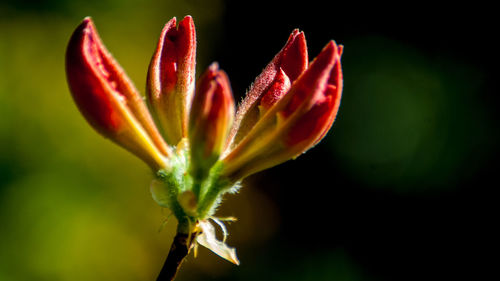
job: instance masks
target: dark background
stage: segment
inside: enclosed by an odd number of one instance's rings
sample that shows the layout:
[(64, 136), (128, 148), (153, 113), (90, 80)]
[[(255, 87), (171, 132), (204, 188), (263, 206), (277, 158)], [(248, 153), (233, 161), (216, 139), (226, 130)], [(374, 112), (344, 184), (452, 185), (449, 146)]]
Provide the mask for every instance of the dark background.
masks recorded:
[[(493, 41), (495, 22), (489, 8), (476, 2), (466, 6), (429, 2), (374, 3), (367, 5), (359, 2), (305, 1), (300, 4), (280, 4), (270, 1), (253, 1), (246, 3), (232, 2), (228, 4), (224, 27), (224, 45), (216, 48), (220, 64), (231, 73), (233, 87), (243, 88), (251, 77), (240, 70), (243, 66), (256, 74), (269, 56), (268, 49), (280, 49), (276, 38), (286, 38), (286, 32), (296, 27), (306, 32), (312, 58), (330, 38), (345, 46), (343, 58), (345, 84), (343, 100), (337, 121), (327, 139), (301, 159), (278, 167), (253, 178), (258, 188), (278, 202), (283, 221), (273, 244), (278, 246), (262, 254), (281, 273), (295, 270), (296, 261), (337, 249), (344, 249), (362, 269), (362, 280), (451, 280), (457, 278), (478, 279), (493, 267), (489, 254), (492, 250), (491, 224), (495, 200), (491, 193), (497, 181), (498, 101), (496, 45)], [(412, 107), (411, 100), (402, 100), (397, 103), (384, 99), (393, 96), (382, 91), (407, 90), (390, 84), (406, 82), (412, 94), (419, 97), (433, 94), (426, 78), (419, 76), (420, 67), (443, 80), (444, 87), (428, 100), (439, 99), (434, 117), (421, 119), (429, 133), (409, 158), (358, 160), (356, 164), (344, 159), (342, 149), (386, 150), (399, 141), (412, 141), (398, 134), (412, 134), (412, 121), (396, 114), (399, 110), (392, 107)], [(358, 134), (357, 130), (374, 130), (368, 126), (378, 126), (376, 133)], [(379, 84), (370, 79), (379, 71), (383, 73)], [(347, 146), (349, 141), (366, 147)], [(360, 135), (370, 138), (361, 141), (354, 138)], [(337, 153), (332, 154), (328, 146), (333, 146)], [(354, 167), (365, 171), (348, 171)], [(384, 109), (370, 108), (380, 104)], [(279, 252), (287, 248), (286, 256)], [(391, 115), (380, 118), (379, 113)], [(432, 156), (432, 161), (422, 160)], [(387, 123), (375, 124), (374, 120)]]
[(42, 1), (3, 1), (0, 6), (0, 231), (0, 280), (144, 280), (155, 278), (173, 235), (176, 223), (169, 223), (160, 236), (155, 231), (165, 216), (154, 205), (146, 188), (152, 175), (142, 163), (93, 132), (73, 105), (64, 81), (63, 52), (69, 36), (83, 16), (93, 16), (102, 39), (140, 89), (144, 89), (145, 71), (162, 25), (173, 16), (194, 15), (198, 37), (198, 74), (214, 60), (228, 73), (236, 99), (240, 100), (252, 81), (283, 45), (294, 27), (305, 31), (311, 60), (330, 39), (343, 45), (344, 91), (339, 113), (331, 131), (321, 143), (299, 158), (255, 175), (244, 181), (240, 194), (228, 196), (219, 213), (237, 216), (241, 221), (230, 225), (229, 245), (236, 247), (242, 264), (236, 268), (207, 251), (201, 250), (199, 259), (189, 258), (178, 280), (422, 280), (485, 279), (497, 267), (490, 255), (495, 255), (493, 227), (497, 222), (495, 188), (497, 184), (498, 134), (497, 32), (494, 8), (480, 2), (447, 4), (436, 2), (365, 3), (308, 0), (298, 3), (274, 1), (73, 1), (46, 0)]

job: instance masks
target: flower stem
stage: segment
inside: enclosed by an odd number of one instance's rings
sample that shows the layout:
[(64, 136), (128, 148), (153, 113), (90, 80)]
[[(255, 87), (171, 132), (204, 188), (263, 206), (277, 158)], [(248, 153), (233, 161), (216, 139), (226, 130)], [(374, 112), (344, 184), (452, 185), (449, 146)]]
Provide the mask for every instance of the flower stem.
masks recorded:
[(216, 178), (211, 180), (212, 181), (208, 189), (203, 195), (200, 200), (198, 204), (198, 215), (200, 219), (204, 219), (211, 215), (217, 207), (220, 200), (221, 194), (228, 191), (233, 185), (225, 179)]
[(195, 241), (198, 234), (196, 231), (190, 234), (178, 232), (174, 238), (169, 252), (165, 262), (158, 276), (157, 281), (173, 281), (181, 265), (185, 258), (189, 253)]

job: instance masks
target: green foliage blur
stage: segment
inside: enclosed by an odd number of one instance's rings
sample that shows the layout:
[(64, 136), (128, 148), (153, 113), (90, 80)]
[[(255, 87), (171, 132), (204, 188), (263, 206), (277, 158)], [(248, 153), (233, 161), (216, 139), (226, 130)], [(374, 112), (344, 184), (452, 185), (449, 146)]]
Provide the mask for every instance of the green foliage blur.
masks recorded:
[[(215, 59), (228, 72), (236, 96), (240, 98), (255, 77), (284, 43), (290, 31), (297, 26), (306, 32), (312, 59), (329, 39), (346, 46), (342, 60), (345, 80), (344, 94), (338, 117), (328, 137), (311, 151), (295, 160), (255, 176), (244, 182), (241, 193), (228, 196), (217, 215), (238, 217), (239, 221), (229, 226), (229, 245), (236, 246), (242, 265), (237, 268), (202, 248), (197, 259), (190, 255), (177, 280), (295, 280), (299, 281), (412, 280), (428, 280), (434, 267), (448, 269), (445, 263), (453, 254), (457, 240), (469, 256), (475, 256), (461, 235), (473, 219), (476, 233), (482, 230), (481, 216), (469, 217), (479, 199), (475, 190), (483, 190), (484, 175), (489, 173), (499, 136), (490, 95), (488, 68), (461, 53), (465, 49), (446, 50), (452, 43), (444, 43), (442, 48), (430, 48), (431, 42), (419, 42), (421, 33), (412, 30), (385, 32), (378, 30), (362, 31), (376, 22), (359, 15), (357, 7), (337, 21), (332, 17), (320, 17), (330, 12), (309, 6), (304, 8), (271, 6), (265, 1), (141, 0), (9, 0), (0, 2), (0, 281), (47, 280), (154, 280), (161, 267), (175, 232), (176, 222), (152, 200), (149, 190), (152, 173), (139, 159), (100, 136), (87, 124), (73, 103), (65, 81), (64, 55), (67, 42), (74, 29), (85, 16), (92, 16), (103, 41), (141, 91), (145, 88), (146, 70), (162, 27), (173, 16), (192, 15), (196, 24), (198, 40), (197, 72), (201, 73)], [(436, 40), (441, 38), (440, 26), (428, 27)], [(403, 36), (409, 32), (417, 36), (413, 41)], [(394, 29), (397, 23), (392, 22), (384, 28)]]
[[(331, 141), (347, 172), (365, 184), (377, 187), (390, 188), (397, 192), (441, 192), (475, 176), (494, 144), (492, 137), (495, 125), (481, 96), (486, 94), (484, 74), (479, 68), (465, 62), (448, 57), (432, 58), (416, 48), (397, 41), (381, 37), (368, 36), (345, 43), (351, 46), (344, 60), (345, 72), (356, 77), (356, 80), (346, 79), (345, 88), (353, 94), (344, 100), (341, 117), (343, 122), (339, 122), (336, 135), (331, 137)], [(366, 46), (370, 46), (370, 52), (366, 53)]]
[(222, 10), (220, 1), (212, 1), (209, 5), (199, 1), (66, 1), (48, 0), (44, 1), (9, 1), (0, 3), (0, 232), (0, 280), (153, 280), (161, 267), (175, 230), (174, 220), (167, 223), (164, 230), (157, 232), (168, 214), (152, 201), (148, 186), (153, 174), (142, 162), (96, 133), (84, 120), (73, 103), (65, 81), (64, 56), (67, 42), (74, 29), (86, 15), (92, 16), (106, 45), (143, 93), (147, 67), (162, 27), (173, 16), (181, 17), (191, 13), (196, 19), (200, 43), (199, 62), (202, 66), (211, 48), (210, 32), (220, 23), (218, 19)]

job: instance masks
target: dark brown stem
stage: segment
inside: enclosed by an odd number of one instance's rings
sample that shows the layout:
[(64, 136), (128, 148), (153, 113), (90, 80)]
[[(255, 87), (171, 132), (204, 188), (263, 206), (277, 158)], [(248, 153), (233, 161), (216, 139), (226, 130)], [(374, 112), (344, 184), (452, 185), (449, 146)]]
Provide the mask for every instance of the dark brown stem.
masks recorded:
[(165, 262), (158, 276), (157, 281), (173, 281), (183, 261), (188, 254), (193, 245), (195, 240), (198, 233), (187, 234), (178, 232), (175, 236), (169, 252)]

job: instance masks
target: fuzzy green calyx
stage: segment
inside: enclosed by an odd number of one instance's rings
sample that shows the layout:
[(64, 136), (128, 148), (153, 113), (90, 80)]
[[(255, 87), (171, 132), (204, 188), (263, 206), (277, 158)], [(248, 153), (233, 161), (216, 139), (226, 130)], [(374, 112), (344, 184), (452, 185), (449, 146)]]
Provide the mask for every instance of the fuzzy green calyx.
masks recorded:
[(190, 160), (188, 146), (179, 146), (170, 162), (171, 166), (170, 170), (162, 169), (156, 172), (156, 176), (151, 185), (151, 192), (154, 200), (161, 206), (170, 209), (179, 222), (179, 224), (194, 224), (199, 221), (209, 218), (215, 211), (221, 199), (223, 194), (229, 191), (236, 191), (238, 184), (226, 178), (221, 176), (222, 163), (218, 162), (214, 164), (207, 174), (207, 175), (201, 178), (191, 175), (190, 170)]

